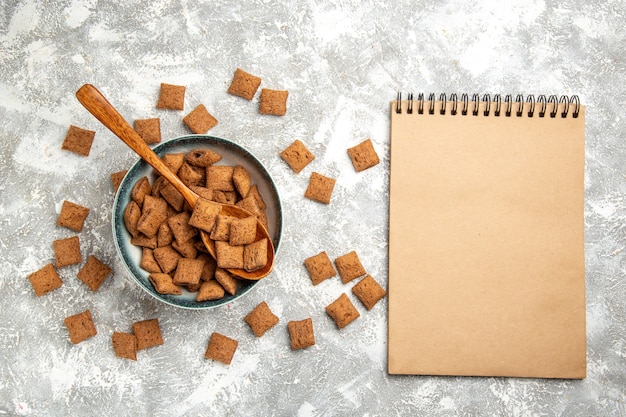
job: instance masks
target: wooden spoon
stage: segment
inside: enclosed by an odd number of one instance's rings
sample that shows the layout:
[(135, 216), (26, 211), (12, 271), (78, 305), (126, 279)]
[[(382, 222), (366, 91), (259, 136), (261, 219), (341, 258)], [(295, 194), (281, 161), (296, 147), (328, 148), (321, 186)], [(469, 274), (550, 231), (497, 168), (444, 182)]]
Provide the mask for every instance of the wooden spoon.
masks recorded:
[[(170, 170), (121, 115), (93, 85), (86, 84), (76, 92), (76, 96), (81, 104), (94, 116), (175, 187), (182, 195), (192, 208), (196, 205), (199, 196), (191, 190)], [(255, 241), (267, 238), (267, 251), (268, 259), (266, 265), (260, 269), (253, 271), (247, 271), (243, 269), (228, 269), (229, 272), (239, 277), (250, 280), (258, 280), (268, 275), (272, 271), (274, 260), (274, 248), (273, 243), (266, 228), (257, 220), (257, 235)], [(242, 218), (252, 216), (248, 211), (234, 205), (222, 204), (221, 214)], [(200, 230), (201, 238), (212, 258), (217, 259), (216, 255), (215, 244), (204, 230)]]

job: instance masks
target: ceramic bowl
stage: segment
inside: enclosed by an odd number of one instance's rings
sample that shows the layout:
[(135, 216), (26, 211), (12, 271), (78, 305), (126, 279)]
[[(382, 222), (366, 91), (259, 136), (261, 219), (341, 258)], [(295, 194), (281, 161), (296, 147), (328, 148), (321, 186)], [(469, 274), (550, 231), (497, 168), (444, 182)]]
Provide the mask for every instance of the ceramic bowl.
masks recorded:
[[(237, 292), (233, 295), (227, 294), (220, 300), (196, 302), (196, 294), (183, 290), (183, 295), (165, 295), (157, 292), (148, 279), (149, 273), (140, 267), (142, 252), (141, 248), (131, 244), (131, 236), (126, 229), (123, 219), (124, 209), (131, 200), (131, 190), (138, 179), (147, 176), (152, 184), (155, 178), (154, 170), (144, 161), (140, 159), (128, 170), (117, 191), (112, 212), (112, 223), (114, 240), (118, 254), (129, 275), (138, 286), (156, 299), (173, 306), (190, 309), (205, 309), (219, 306), (232, 302), (250, 291), (260, 281), (250, 281), (240, 280)], [(152, 148), (159, 157), (171, 153), (183, 153), (200, 148), (212, 150), (222, 155), (222, 160), (215, 165), (242, 165), (249, 173), (253, 184), (256, 184), (267, 206), (268, 231), (272, 239), (277, 253), (282, 233), (282, 208), (277, 189), (268, 171), (254, 155), (240, 145), (225, 139), (204, 135), (190, 135), (169, 140)], [(271, 275), (263, 279), (271, 279)]]

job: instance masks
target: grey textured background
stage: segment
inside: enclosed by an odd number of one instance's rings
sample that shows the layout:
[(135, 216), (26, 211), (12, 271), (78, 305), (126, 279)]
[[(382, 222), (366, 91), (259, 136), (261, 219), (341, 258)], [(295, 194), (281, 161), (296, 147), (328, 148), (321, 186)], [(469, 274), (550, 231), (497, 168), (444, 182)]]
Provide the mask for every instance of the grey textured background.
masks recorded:
[[(297, 1), (281, 4), (269, 1), (188, 1), (4, 0), (0, 5), (0, 347), (0, 415), (304, 416), (460, 415), (626, 416), (626, 311), (624, 201), (625, 86), (626, 4), (622, 1), (408, 1)], [(586, 124), (586, 223), (588, 377), (581, 381), (490, 378), (393, 377), (386, 374), (386, 299), (368, 313), (356, 302), (362, 317), (339, 332), (323, 308), (349, 288), (334, 278), (313, 288), (301, 262), (324, 249), (333, 258), (355, 249), (369, 273), (386, 286), (387, 274), (389, 102), (398, 90), (429, 93), (578, 94), (588, 107)], [(159, 304), (133, 285), (116, 257), (110, 224), (113, 193), (108, 174), (129, 167), (136, 157), (86, 112), (74, 98), (74, 92), (87, 81), (98, 86), (128, 119), (160, 116), (164, 139), (187, 134), (181, 116), (202, 102), (220, 123), (208, 133), (238, 142), (254, 153), (272, 173), (283, 199), (285, 230), (274, 273), (243, 299), (216, 310), (191, 312)], [(92, 209), (80, 236), (83, 255), (94, 254), (115, 270), (96, 294), (75, 278), (79, 265), (60, 269), (64, 287), (41, 298), (35, 297), (26, 276), (53, 260), (52, 240), (75, 234), (54, 224), (64, 198)], [(263, 78), (263, 87), (289, 90), (288, 113), (282, 118), (258, 115), (258, 94), (251, 103), (225, 93), (236, 66)], [(158, 317), (166, 344), (139, 353), (137, 363), (114, 357), (109, 339), (113, 331), (129, 331), (132, 321)], [(76, 346), (69, 344), (62, 318), (88, 308), (92, 311), (99, 335)], [(231, 367), (202, 358), (212, 330), (240, 340)], [(241, 318), (264, 299), (282, 321), (262, 338), (255, 338)], [(285, 322), (312, 316), (318, 344), (304, 351), (291, 352)], [(70, 123), (98, 131), (88, 159), (60, 149)], [(295, 176), (277, 154), (298, 137), (318, 156), (301, 174)], [(158, 112), (155, 107), (160, 82), (187, 85), (186, 112)], [(302, 198), (312, 170), (338, 179), (329, 207)], [(382, 163), (362, 173), (355, 173), (344, 150), (371, 137)]]

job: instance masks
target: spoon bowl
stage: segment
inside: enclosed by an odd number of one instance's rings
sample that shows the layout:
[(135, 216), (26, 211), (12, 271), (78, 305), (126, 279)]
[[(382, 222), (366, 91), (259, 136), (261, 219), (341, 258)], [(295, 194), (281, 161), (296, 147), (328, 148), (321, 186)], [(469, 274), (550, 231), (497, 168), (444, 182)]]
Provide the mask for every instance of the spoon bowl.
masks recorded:
[[(191, 190), (172, 172), (168, 168), (154, 151), (150, 148), (121, 115), (93, 85), (85, 84), (76, 93), (78, 100), (87, 110), (125, 143), (177, 189), (192, 208), (196, 205), (199, 196)], [(271, 272), (274, 262), (274, 247), (273, 242), (266, 228), (257, 219), (257, 232), (256, 241), (267, 238), (267, 262), (265, 266), (255, 271), (249, 271), (233, 268), (227, 270), (235, 276), (249, 280), (258, 280), (265, 277)], [(237, 206), (222, 204), (222, 214), (228, 214), (239, 218), (251, 216), (249, 212)], [(210, 255), (216, 259), (215, 246), (208, 233), (200, 230), (202, 240)]]

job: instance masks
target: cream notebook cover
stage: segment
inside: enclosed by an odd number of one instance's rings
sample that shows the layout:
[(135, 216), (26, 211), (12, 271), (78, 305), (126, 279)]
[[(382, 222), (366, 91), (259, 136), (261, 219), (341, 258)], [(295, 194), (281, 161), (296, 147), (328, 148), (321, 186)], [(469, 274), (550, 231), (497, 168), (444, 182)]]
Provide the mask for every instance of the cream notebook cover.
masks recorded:
[(430, 99), (403, 100), (391, 102), (391, 154), (389, 238), (389, 296), (388, 373), (395, 374), (584, 378), (586, 374), (585, 280), (584, 247), (584, 132), (585, 110), (576, 96), (556, 98), (543, 96), (512, 99), (488, 96), (471, 99), (430, 95)]

